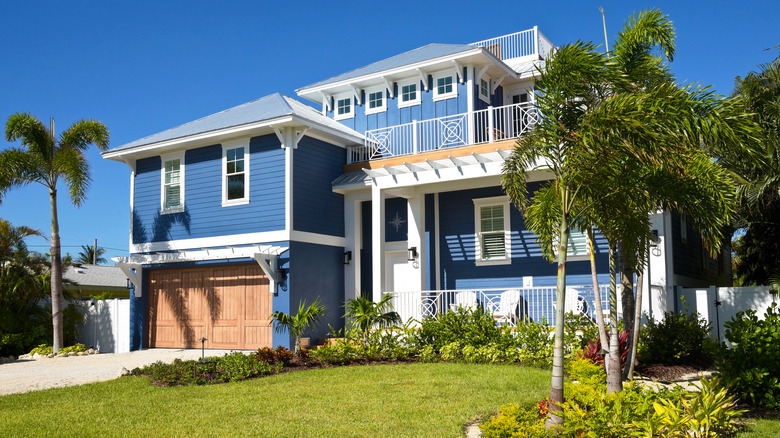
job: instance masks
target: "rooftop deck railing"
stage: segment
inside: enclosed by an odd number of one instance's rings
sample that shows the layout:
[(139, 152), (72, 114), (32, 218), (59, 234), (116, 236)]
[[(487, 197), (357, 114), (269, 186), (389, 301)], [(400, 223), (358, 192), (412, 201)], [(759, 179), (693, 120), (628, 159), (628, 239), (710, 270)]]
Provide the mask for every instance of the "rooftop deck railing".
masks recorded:
[(550, 52), (554, 46), (536, 27), (527, 30), (482, 41), (471, 43), (471, 45), (483, 47), (500, 60), (505, 60), (532, 55), (537, 55), (543, 59), (547, 59)]
[[(513, 326), (519, 321), (530, 321), (555, 325), (556, 313), (556, 287), (527, 287), (523, 288), (477, 289), (392, 292), (392, 304), (404, 323), (411, 320), (419, 322), (426, 318), (435, 318), (447, 312), (455, 310), (460, 307), (474, 309), (478, 308), (494, 315), (497, 323)], [(567, 294), (564, 306), (564, 311), (586, 316), (595, 321), (597, 309), (595, 303), (595, 295), (592, 287), (567, 287)], [(601, 314), (609, 319), (608, 286), (600, 286), (602, 304)]]
[(349, 149), (348, 162), (352, 163), (426, 152), (456, 147), (513, 139), (533, 129), (539, 119), (533, 103), (527, 102), (499, 107), (492, 107), (482, 110), (431, 119), (366, 131), (364, 145)]

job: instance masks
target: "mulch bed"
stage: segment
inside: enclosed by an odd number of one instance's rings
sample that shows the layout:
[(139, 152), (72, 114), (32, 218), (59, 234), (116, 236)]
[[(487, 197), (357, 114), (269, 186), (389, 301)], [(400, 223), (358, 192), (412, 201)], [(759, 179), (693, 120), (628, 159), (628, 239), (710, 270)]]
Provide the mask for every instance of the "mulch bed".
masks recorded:
[(684, 375), (695, 373), (702, 371), (702, 369), (687, 365), (675, 365), (653, 364), (638, 364), (635, 370), (643, 377), (664, 382), (670, 382), (678, 380)]

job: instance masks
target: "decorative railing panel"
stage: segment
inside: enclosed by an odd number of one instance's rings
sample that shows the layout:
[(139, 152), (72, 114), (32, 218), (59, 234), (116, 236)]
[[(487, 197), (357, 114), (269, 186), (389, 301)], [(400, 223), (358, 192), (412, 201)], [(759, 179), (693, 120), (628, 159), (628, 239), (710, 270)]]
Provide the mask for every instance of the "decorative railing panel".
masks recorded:
[[(479, 308), (491, 313), (499, 324), (516, 325), (518, 321), (530, 321), (555, 325), (556, 315), (556, 287), (534, 287), (526, 288), (474, 289), (421, 291), (405, 292), (392, 292), (392, 304), (404, 323), (411, 320), (419, 322), (426, 318), (433, 318), (461, 307), (474, 309)], [(596, 314), (595, 296), (591, 287), (568, 287), (564, 307), (566, 312), (585, 315), (595, 321)], [(602, 304), (601, 313), (608, 319), (609, 307), (607, 298), (608, 287), (603, 285), (600, 289)]]
[(350, 163), (428, 152), (443, 149), (513, 139), (533, 129), (539, 119), (532, 101), (499, 107), (493, 107), (473, 112), (459, 114), (366, 131), (364, 145), (349, 149), (348, 158)]

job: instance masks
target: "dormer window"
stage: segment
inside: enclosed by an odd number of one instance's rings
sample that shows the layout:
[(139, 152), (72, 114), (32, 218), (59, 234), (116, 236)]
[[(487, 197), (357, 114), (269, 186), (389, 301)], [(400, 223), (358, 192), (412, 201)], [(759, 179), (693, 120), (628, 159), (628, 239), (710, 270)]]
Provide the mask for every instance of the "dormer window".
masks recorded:
[(336, 96), (335, 120), (339, 120), (342, 119), (351, 118), (354, 116), (353, 103), (353, 98), (351, 94), (344, 94), (346, 95)]
[(490, 89), (489, 80), (485, 79), (480, 79), (479, 90), (479, 97), (484, 101), (488, 103), (490, 103)]
[(399, 100), (398, 104), (399, 108), (420, 104), (419, 82), (418, 78), (413, 80), (403, 81), (398, 81), (399, 92)]
[(455, 85), (455, 75), (451, 71), (446, 73), (439, 73), (434, 75), (434, 93), (433, 97), (434, 101), (457, 97), (457, 88)]
[(372, 114), (385, 111), (386, 107), (385, 91), (384, 86), (380, 88), (375, 88), (366, 90), (367, 95), (366, 114)]

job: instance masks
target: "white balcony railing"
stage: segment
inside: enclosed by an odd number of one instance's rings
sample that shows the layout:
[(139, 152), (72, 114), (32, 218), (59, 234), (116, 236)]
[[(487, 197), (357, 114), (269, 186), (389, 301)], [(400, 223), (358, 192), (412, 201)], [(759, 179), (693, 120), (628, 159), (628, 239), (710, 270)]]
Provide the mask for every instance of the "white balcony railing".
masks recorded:
[(364, 145), (352, 148), (348, 152), (348, 162), (351, 163), (433, 151), (441, 149), (513, 139), (533, 129), (539, 119), (532, 101), (499, 107), (493, 107), (473, 112), (459, 114), (366, 131)]
[[(478, 289), (446, 290), (402, 292), (392, 292), (392, 302), (395, 310), (404, 322), (411, 320), (420, 321), (426, 318), (433, 318), (459, 307), (480, 308), (493, 315), (498, 323), (512, 325), (516, 325), (517, 321), (545, 322), (554, 326), (556, 317), (556, 287), (533, 287), (526, 288)], [(566, 312), (585, 315), (595, 321), (596, 315), (595, 297), (592, 287), (567, 287), (566, 298), (564, 307)], [(608, 320), (609, 306), (607, 298), (609, 286), (601, 286), (602, 313)]]
[(483, 47), (500, 60), (506, 60), (523, 57), (531, 55), (536, 55), (546, 60), (554, 45), (535, 27), (531, 29), (470, 44), (476, 46)]

